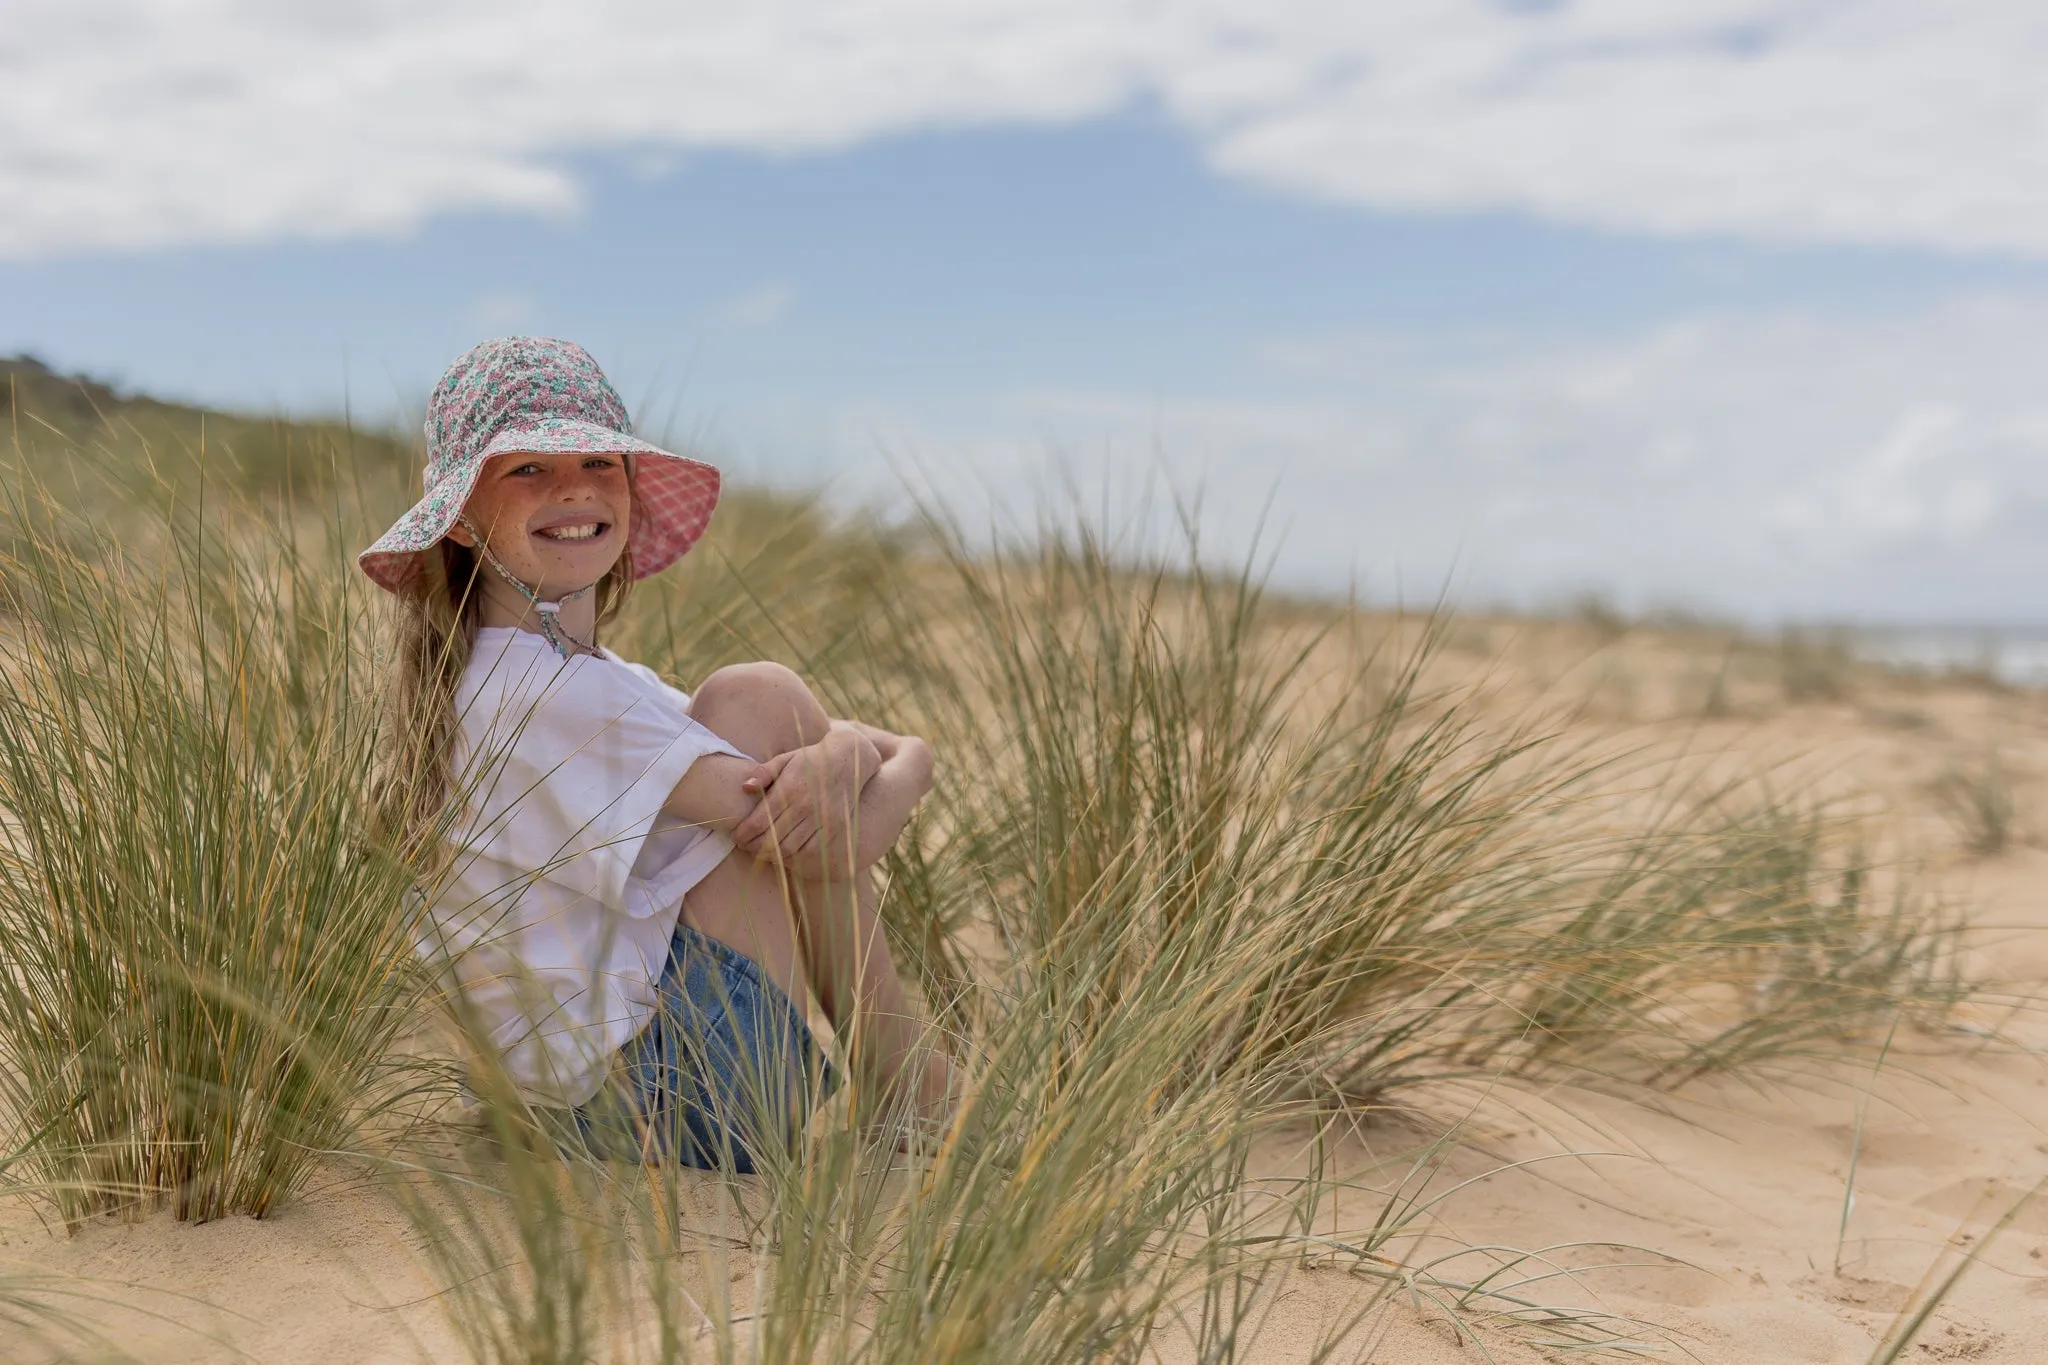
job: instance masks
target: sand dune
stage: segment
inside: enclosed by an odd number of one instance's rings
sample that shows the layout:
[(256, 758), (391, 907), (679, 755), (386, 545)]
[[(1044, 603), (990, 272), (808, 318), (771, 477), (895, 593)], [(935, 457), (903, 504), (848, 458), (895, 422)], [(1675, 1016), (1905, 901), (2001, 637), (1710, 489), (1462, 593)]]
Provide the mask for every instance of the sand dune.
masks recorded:
[[(1597, 1307), (1665, 1335), (1668, 1358), (1726, 1362), (1858, 1362), (1924, 1288), (2048, 1171), (2048, 1024), (2030, 1011), (2002, 1012), (1995, 1002), (1970, 1006), (1959, 1032), (1931, 1038), (1904, 1028), (1879, 1069), (1871, 1049), (1795, 1065), (1766, 1083), (1709, 1078), (1652, 1099), (1568, 1089), (1444, 1090), (1344, 1141), (1332, 1162), (1362, 1168), (1460, 1126), (1462, 1142), (1431, 1180), (1432, 1191), (1474, 1181), (1440, 1206), (1434, 1233), (1409, 1250), (1418, 1257), (1468, 1245), (1615, 1244), (1577, 1259), (1633, 1263), (1543, 1285), (1548, 1301)], [(1492, 669), (1503, 707), (1579, 696), (1577, 727), (1590, 741), (1655, 744), (1753, 767), (1775, 767), (1870, 802), (1889, 851), (1913, 858), (1974, 925), (1973, 967), (2006, 994), (2039, 994), (2048, 977), (2048, 852), (2027, 844), (1989, 859), (1966, 856), (1930, 800), (1928, 784), (1950, 764), (1995, 745), (2014, 777), (2022, 808), (2048, 811), (2048, 707), (2041, 696), (1974, 685), (1860, 681), (1850, 696), (1792, 703), (1738, 693), (1703, 721), (1694, 690), (1711, 670), (1685, 648), (1499, 625), (1523, 644), (1480, 641), (1444, 666)], [(48, 1232), (22, 1204), (0, 1212), (0, 1263), (45, 1274), (84, 1277), (117, 1305), (81, 1306), (142, 1359), (346, 1362), (460, 1358), (401, 1215), (375, 1187), (337, 1164), (300, 1200), (264, 1222), (235, 1218), (200, 1226), (102, 1219), (70, 1236)], [(1939, 1310), (1906, 1359), (2026, 1363), (2048, 1360), (2048, 1198), (2023, 1210)], [(1363, 1292), (1360, 1281), (1335, 1263), (1291, 1270), (1280, 1304), (1248, 1359), (1299, 1360)], [(1481, 1359), (1441, 1318), (1398, 1296), (1348, 1337), (1342, 1357), (1420, 1364)], [(1500, 1362), (1542, 1358), (1532, 1347), (1490, 1334), (1486, 1348)], [(1266, 1153), (1276, 1170), (1292, 1159), (1285, 1134)], [(1855, 1199), (1842, 1228), (1853, 1147)]]

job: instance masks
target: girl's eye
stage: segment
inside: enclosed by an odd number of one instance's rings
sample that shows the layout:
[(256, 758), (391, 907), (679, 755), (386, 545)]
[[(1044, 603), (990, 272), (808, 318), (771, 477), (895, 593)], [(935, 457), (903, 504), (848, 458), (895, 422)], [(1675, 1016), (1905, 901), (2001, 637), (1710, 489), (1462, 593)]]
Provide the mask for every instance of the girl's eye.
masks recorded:
[(585, 469), (608, 469), (617, 467), (617, 462), (610, 457), (600, 456), (588, 458), (584, 463)]

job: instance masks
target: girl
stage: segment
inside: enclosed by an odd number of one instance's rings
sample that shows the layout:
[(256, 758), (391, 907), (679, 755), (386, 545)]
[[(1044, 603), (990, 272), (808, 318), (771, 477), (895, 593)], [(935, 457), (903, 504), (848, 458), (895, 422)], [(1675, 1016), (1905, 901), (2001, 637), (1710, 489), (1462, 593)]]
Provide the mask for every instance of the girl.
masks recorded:
[(930, 783), (932, 755), (923, 741), (828, 717), (796, 674), (767, 662), (718, 669), (690, 697), (598, 645), (632, 583), (670, 565), (702, 535), (720, 494), (716, 469), (633, 438), (622, 402), (589, 354), (567, 341), (512, 336), (481, 343), (452, 364), (429, 399), (426, 495), (358, 560), (401, 604), (395, 697), (399, 731), (416, 745), (383, 784), (386, 817), (407, 836), (446, 832), (428, 916), (432, 950), (447, 954), (463, 1003), (530, 1102), (564, 1111), (597, 1147), (753, 1171), (756, 1156), (800, 1127), (802, 1104), (832, 1082), (794, 1003), (814, 991), (860, 1071), (931, 1110), (945, 1103), (947, 1064), (926, 1050), (877, 922), (870, 869), (895, 840)]

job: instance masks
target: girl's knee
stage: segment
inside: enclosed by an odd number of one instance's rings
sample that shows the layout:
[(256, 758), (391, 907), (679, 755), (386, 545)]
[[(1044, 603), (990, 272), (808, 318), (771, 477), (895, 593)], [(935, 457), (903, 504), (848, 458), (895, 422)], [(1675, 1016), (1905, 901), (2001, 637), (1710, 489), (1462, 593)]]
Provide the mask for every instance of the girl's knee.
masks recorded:
[(736, 746), (762, 759), (819, 741), (829, 729), (829, 718), (802, 679), (791, 669), (773, 662), (759, 661), (723, 667), (706, 677), (692, 698), (691, 713), (697, 721)]

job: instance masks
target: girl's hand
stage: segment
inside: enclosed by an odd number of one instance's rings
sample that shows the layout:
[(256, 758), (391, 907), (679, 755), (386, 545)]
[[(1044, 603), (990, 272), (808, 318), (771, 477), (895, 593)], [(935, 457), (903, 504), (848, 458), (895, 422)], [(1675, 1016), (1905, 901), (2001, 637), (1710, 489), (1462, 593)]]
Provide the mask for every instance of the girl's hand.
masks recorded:
[(760, 860), (775, 859), (796, 870), (819, 875), (825, 871), (825, 852), (835, 840), (841, 844), (850, 833), (861, 790), (882, 762), (875, 743), (854, 728), (837, 726), (819, 743), (770, 758), (742, 783), (742, 791), (762, 794), (756, 807), (733, 831), (734, 846)]

